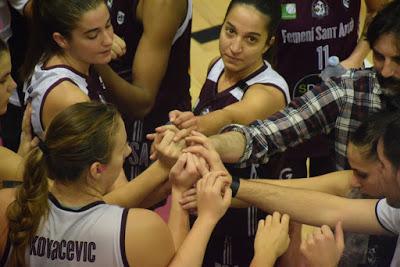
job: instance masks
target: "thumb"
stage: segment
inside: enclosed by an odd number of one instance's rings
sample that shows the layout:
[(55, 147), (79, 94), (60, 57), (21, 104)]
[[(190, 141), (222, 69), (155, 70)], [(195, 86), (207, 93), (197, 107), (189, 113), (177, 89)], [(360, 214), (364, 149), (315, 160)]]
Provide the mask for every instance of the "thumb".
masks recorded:
[(223, 200), (224, 206), (229, 207), (231, 203), (232, 195), (232, 189), (231, 191), (230, 187), (226, 187), (225, 190), (224, 197), (223, 195)]
[(178, 110), (173, 110), (169, 112), (169, 118), (170, 122), (174, 122), (174, 121), (178, 115)]
[(344, 249), (344, 236), (343, 232), (342, 223), (341, 221), (338, 221), (335, 227), (335, 235), (336, 245), (340, 252), (342, 255), (342, 253)]

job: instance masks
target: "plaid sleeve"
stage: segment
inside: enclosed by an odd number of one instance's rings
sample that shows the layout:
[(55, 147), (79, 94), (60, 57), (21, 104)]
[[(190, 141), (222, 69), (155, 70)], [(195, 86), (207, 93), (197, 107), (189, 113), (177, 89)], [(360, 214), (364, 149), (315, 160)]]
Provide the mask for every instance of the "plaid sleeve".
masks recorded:
[(256, 162), (262, 164), (268, 162), (269, 157), (278, 152), (283, 152), (289, 147), (293, 147), (321, 133), (329, 133), (334, 127), (345, 97), (345, 90), (339, 88), (335, 82), (330, 81), (330, 83), (318, 86), (309, 91), (301, 97), (295, 99), (283, 110), (274, 114), (266, 120), (259, 120), (254, 122), (247, 127), (239, 125), (229, 125), (222, 129), (222, 132), (233, 131), (241, 132), (246, 137), (246, 148), (240, 162), (247, 162), (247, 164)]

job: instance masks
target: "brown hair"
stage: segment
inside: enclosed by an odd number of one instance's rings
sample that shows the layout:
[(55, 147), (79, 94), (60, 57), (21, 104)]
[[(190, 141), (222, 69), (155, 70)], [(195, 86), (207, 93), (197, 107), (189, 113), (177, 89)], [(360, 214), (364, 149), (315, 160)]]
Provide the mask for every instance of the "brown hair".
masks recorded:
[(86, 174), (91, 164), (95, 162), (106, 163), (110, 161), (112, 151), (115, 145), (114, 135), (120, 126), (118, 122), (120, 115), (113, 106), (95, 102), (85, 102), (72, 105), (57, 115), (51, 123), (46, 133), (45, 141), (41, 141), (39, 146), (33, 149), (27, 158), (23, 178), (23, 183), (17, 192), (15, 201), (8, 207), (7, 214), (9, 222), (9, 239), (13, 248), (11, 256), (10, 266), (25, 266), (25, 251), (38, 229), (41, 219), (47, 217), (48, 211), (48, 184), (47, 177), (54, 180), (66, 182), (73, 182), (77, 181)]
[(58, 45), (53, 39), (53, 33), (58, 32), (66, 38), (69, 39), (73, 30), (74, 30), (84, 13), (96, 8), (101, 4), (105, 4), (104, 0), (34, 0), (32, 5), (33, 13), (30, 32), (35, 33), (30, 35), (30, 37), (27, 56), (21, 70), (22, 79), (27, 80), (31, 75), (34, 69), (35, 65), (42, 61), (46, 61), (53, 55), (62, 53), (62, 49)]

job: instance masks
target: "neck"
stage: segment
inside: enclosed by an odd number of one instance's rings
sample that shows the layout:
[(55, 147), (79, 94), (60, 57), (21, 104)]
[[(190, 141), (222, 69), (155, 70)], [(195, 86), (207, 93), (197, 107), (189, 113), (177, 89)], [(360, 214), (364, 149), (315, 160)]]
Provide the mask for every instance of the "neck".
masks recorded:
[(80, 61), (65, 53), (66, 54), (61, 54), (51, 57), (49, 61), (48, 62), (48, 66), (55, 65), (66, 65), (83, 74), (88, 75), (89, 75), (89, 70), (90, 64)]
[(98, 188), (90, 186), (86, 184), (78, 183), (74, 183), (68, 184), (55, 181), (53, 185), (50, 190), (50, 191), (57, 199), (60, 203), (68, 207), (79, 207), (84, 206), (93, 202), (103, 200), (103, 196), (105, 192), (103, 192)]
[(256, 63), (254, 64), (250, 67), (243, 70), (237, 71), (232, 71), (228, 69), (225, 69), (223, 75), (225, 80), (231, 82), (235, 83), (245, 78), (256, 71), (257, 70), (264, 64), (263, 59), (261, 59)]

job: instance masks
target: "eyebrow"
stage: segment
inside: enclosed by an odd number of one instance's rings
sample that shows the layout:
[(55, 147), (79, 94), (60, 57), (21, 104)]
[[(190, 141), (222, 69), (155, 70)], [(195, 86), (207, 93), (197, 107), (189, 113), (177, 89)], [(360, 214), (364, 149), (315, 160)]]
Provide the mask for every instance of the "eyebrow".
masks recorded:
[(8, 74), (9, 76), (11, 72), (8, 72), (4, 74), (5, 75), (0, 76), (0, 80), (1, 80), (8, 76)]
[[(262, 36), (261, 35), (261, 34), (256, 32), (249, 32), (245, 34), (250, 35)], [(237, 28), (233, 25), (233, 24), (228, 21), (226, 21), (227, 24), (235, 29)]]
[[(90, 29), (84, 32), (84, 34), (87, 34), (98, 31), (100, 29), (98, 28), (93, 28), (95, 29)], [(110, 23), (111, 21), (111, 17), (109, 17), (106, 23), (106, 25)]]

